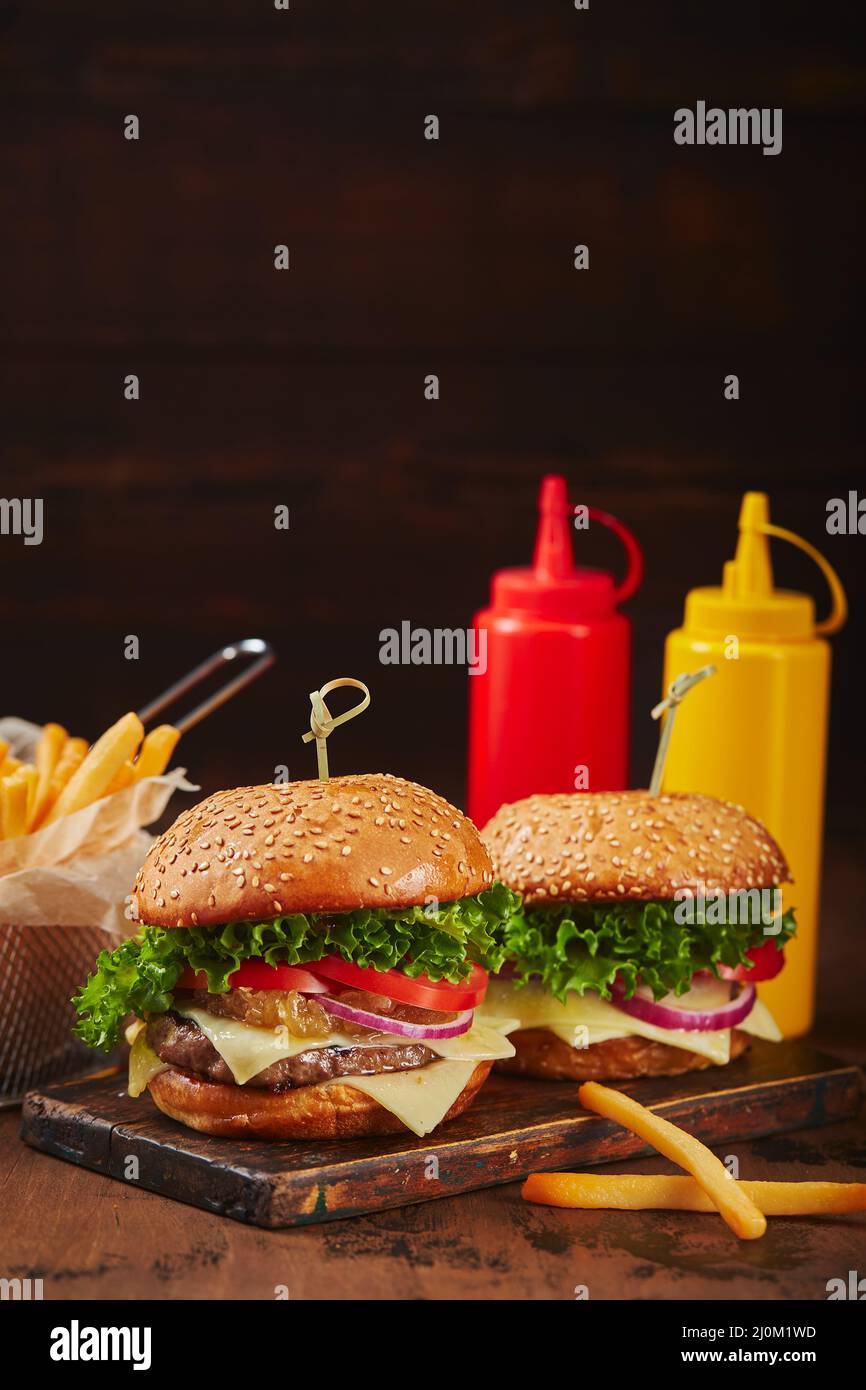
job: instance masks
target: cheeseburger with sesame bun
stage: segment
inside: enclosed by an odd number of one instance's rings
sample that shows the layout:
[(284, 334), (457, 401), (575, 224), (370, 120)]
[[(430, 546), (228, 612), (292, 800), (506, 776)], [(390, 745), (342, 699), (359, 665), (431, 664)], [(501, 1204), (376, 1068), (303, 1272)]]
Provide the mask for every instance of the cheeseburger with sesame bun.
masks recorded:
[(503, 924), (517, 906), (517, 896), (494, 879), (489, 855), (470, 820), (430, 790), (391, 775), (371, 774), (222, 791), (183, 814), (152, 846), (135, 882), (127, 913), (140, 931), (112, 953), (102, 951), (93, 974), (76, 999), (79, 1036), (95, 1047), (111, 1049), (130, 1013), (130, 1095), (147, 1089), (158, 1108), (182, 1123), (209, 1134), (279, 1140), (364, 1136), (411, 1130), (422, 1136), (468, 1107), (496, 1060), (514, 1055), (505, 1021), (483, 1026), (475, 1017), (491, 971), (503, 964)]
[(613, 793), (537, 795), (501, 808), (482, 832), (499, 878), (524, 897), (506, 925), (506, 964), (500, 978), (492, 982), (483, 1007), (484, 1017), (518, 1017), (514, 1057), (497, 1062), (499, 1069), (542, 1079), (597, 1080), (676, 1074), (727, 1062), (747, 1048), (750, 1035), (779, 1041), (781, 1035), (765, 1005), (756, 998), (755, 983), (775, 976), (784, 964), (783, 946), (796, 928), (792, 912), (781, 913), (779, 885), (790, 877), (784, 856), (770, 834), (740, 807), (705, 796), (679, 793), (656, 795), (637, 790)]

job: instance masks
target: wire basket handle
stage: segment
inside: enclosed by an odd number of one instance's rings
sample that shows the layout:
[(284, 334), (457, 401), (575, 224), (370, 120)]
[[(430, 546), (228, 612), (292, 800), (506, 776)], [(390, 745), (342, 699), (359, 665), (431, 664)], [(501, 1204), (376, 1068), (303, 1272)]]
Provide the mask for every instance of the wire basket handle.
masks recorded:
[(173, 684), (137, 713), (143, 725), (225, 665), (230, 665), (242, 657), (255, 657), (251, 664), (181, 719), (173, 723), (180, 733), (185, 733), (251, 683), (275, 662), (276, 654), (270, 643), (260, 638), (248, 638), (226, 645)]

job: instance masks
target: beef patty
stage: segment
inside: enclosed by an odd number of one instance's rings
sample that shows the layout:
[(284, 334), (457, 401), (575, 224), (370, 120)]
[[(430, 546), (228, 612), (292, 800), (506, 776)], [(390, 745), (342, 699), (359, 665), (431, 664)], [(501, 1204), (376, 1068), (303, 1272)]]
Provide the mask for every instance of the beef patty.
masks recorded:
[[(349, 1047), (328, 1047), (311, 1049), (272, 1064), (249, 1080), (245, 1086), (272, 1089), (303, 1087), (345, 1076), (377, 1074), (418, 1068), (436, 1060), (437, 1055), (422, 1044), (408, 1042), (404, 1045)], [(231, 1070), (195, 1021), (171, 1012), (150, 1018), (147, 1027), (147, 1042), (162, 1061), (182, 1069), (194, 1072), (212, 1081), (225, 1084), (235, 1084)]]
[[(495, 1063), (496, 1069), (508, 1074), (528, 1076), (547, 1080), (602, 1081), (625, 1079), (641, 1076), (671, 1076), (714, 1066), (709, 1058), (686, 1050), (632, 1035), (611, 1039), (582, 1048), (574, 1048), (547, 1028), (531, 1028), (511, 1033), (510, 1038), (516, 1049), (515, 1057)], [(749, 1045), (749, 1036), (735, 1028), (731, 1034), (730, 1061), (740, 1055)]]

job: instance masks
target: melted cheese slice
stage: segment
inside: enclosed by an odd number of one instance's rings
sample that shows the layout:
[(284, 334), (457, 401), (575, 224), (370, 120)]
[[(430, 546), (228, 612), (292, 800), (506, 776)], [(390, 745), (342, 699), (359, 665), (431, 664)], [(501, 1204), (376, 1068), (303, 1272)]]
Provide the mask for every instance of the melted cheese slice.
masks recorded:
[[(336, 1031), (325, 1038), (300, 1038), (290, 1034), (285, 1026), (272, 1029), (252, 1026), (233, 1019), (218, 1017), (199, 1007), (176, 1006), (174, 1010), (196, 1023), (229, 1067), (237, 1084), (242, 1085), (272, 1064), (307, 1051), (327, 1047), (404, 1046), (412, 1040), (397, 1035), (382, 1035), (367, 1045)], [(503, 1034), (519, 1025), (519, 1018), (514, 1017), (474, 1023), (470, 1031), (458, 1037), (442, 1040), (422, 1039), (423, 1045), (448, 1061), (470, 1063), (514, 1056), (515, 1049)], [(427, 1072), (434, 1064), (416, 1071)]]
[(167, 1064), (160, 1059), (147, 1043), (143, 1025), (135, 1032), (129, 1058), (128, 1095), (136, 1097), (143, 1093), (152, 1078), (166, 1068)]
[[(443, 1060), (402, 1072), (362, 1076), (341, 1077), (339, 1081), (367, 1094), (392, 1113), (409, 1129), (420, 1137), (430, 1133), (442, 1120), (466, 1086), (476, 1067), (478, 1060)], [(512, 1046), (508, 1055), (514, 1055)], [(328, 1081), (325, 1085), (338, 1084)]]
[[(630, 1016), (596, 994), (570, 995), (563, 1005), (534, 981), (516, 990), (508, 981), (490, 980), (485, 1001), (476, 1014), (481, 1022), (494, 1023), (498, 1014), (518, 1015), (520, 1028), (546, 1028), (572, 1046), (583, 1048), (618, 1037), (638, 1036), (702, 1055), (719, 1066), (729, 1062), (731, 1030), (697, 1031), (662, 1028)], [(736, 1028), (755, 1036), (773, 1041), (781, 1041), (781, 1033), (765, 1004), (757, 1000), (752, 1011)], [(728, 986), (723, 982), (707, 981), (700, 989), (700, 1007), (712, 1009), (726, 1000)], [(695, 990), (677, 999), (669, 997), (663, 1002), (672, 1007), (695, 1008)]]

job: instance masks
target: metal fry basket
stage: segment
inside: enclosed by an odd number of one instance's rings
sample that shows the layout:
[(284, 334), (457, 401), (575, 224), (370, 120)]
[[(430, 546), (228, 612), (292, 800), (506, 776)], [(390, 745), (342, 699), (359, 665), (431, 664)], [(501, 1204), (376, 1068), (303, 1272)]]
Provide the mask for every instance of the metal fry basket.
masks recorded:
[(0, 924), (0, 1107), (17, 1103), (28, 1089), (88, 1070), (95, 1070), (119, 1060), (120, 1053), (104, 1059), (76, 1039), (72, 1032), (76, 1014), (70, 1000), (87, 978), (101, 949), (113, 949), (123, 938), (94, 927), (25, 927)]
[[(106, 1057), (84, 1046), (72, 1033), (76, 1013), (70, 1000), (86, 980), (101, 949), (113, 950), (125, 937), (94, 926), (26, 926), (0, 923), (0, 1108), (20, 1102), (28, 1088), (102, 1069), (122, 1060), (123, 1048)], [(254, 658), (247, 667), (175, 724), (183, 732), (194, 726), (272, 665), (276, 658), (271, 645), (262, 639), (252, 638), (226, 645), (138, 712), (144, 723), (221, 668), (241, 658)]]

